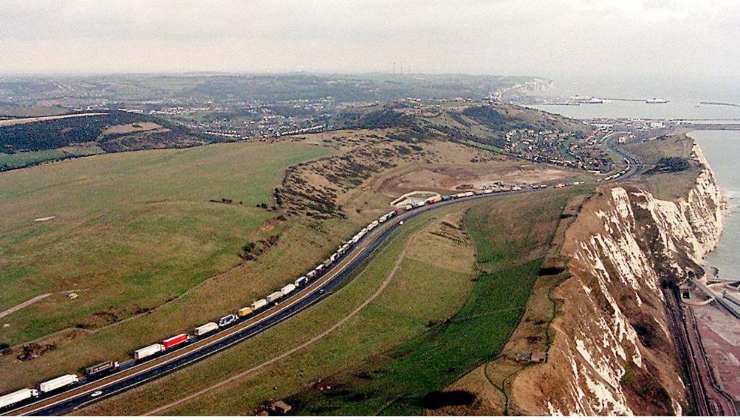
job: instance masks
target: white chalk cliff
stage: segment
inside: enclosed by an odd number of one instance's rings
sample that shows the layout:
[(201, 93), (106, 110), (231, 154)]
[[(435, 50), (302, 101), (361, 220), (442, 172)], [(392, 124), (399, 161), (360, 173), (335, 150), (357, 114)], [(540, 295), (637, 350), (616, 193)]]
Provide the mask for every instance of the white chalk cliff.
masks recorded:
[(516, 412), (524, 414), (603, 415), (679, 414), (686, 408), (686, 391), (681, 379), (673, 341), (668, 330), (662, 283), (684, 278), (688, 270), (696, 271), (705, 255), (716, 245), (722, 229), (721, 196), (711, 170), (698, 146), (694, 146), (692, 157), (699, 169), (695, 184), (685, 196), (675, 201), (660, 200), (639, 186), (602, 186), (599, 193), (585, 203), (578, 217), (568, 230), (562, 254), (570, 258), (568, 268), (572, 276), (556, 288), (555, 295), (561, 303), (552, 326), (554, 336), (546, 362), (527, 369), (515, 378), (512, 384), (512, 404)]

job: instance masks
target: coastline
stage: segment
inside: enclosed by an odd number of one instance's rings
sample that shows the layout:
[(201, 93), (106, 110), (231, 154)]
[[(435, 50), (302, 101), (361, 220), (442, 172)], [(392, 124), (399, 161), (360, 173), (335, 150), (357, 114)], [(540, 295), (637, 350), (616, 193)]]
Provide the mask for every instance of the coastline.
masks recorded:
[(711, 248), (706, 250), (700, 261), (701, 265), (705, 270), (705, 272), (712, 272), (712, 279), (716, 278), (722, 270), (713, 264), (707, 263), (707, 257), (717, 250), (721, 243), (725, 233), (725, 227), (724, 220), (730, 215), (730, 211), (728, 203), (729, 197), (727, 187), (720, 182), (719, 178), (713, 169), (711, 165), (699, 143), (699, 140), (690, 134), (700, 130), (693, 129), (681, 133), (692, 139), (694, 144), (694, 148), (697, 152), (697, 159), (710, 173), (719, 192), (720, 204), (720, 208), (718, 213), (718, 217), (719, 234), (716, 241)]
[[(721, 307), (710, 299), (705, 301), (706, 305), (698, 305), (684, 302), (684, 307), (687, 312), (689, 323), (695, 329), (701, 344), (702, 352), (705, 356), (711, 373), (711, 377), (714, 387), (729, 400), (734, 400), (736, 406), (740, 398), (740, 381), (735, 373), (739, 367), (740, 350), (737, 348), (740, 343), (740, 332), (738, 328), (738, 320), (727, 310)], [(719, 232), (717, 240), (701, 259), (701, 266), (705, 273), (698, 281), (706, 285), (713, 283), (717, 284), (725, 268), (711, 261), (711, 255), (722, 246), (722, 240), (726, 234), (725, 219), (731, 217), (728, 186), (720, 185), (721, 181), (712, 168), (701, 147), (697, 138), (686, 133), (694, 142), (694, 146), (698, 151), (697, 156), (714, 180), (719, 196), (718, 222)], [(725, 244), (724, 247), (732, 247), (732, 244)]]

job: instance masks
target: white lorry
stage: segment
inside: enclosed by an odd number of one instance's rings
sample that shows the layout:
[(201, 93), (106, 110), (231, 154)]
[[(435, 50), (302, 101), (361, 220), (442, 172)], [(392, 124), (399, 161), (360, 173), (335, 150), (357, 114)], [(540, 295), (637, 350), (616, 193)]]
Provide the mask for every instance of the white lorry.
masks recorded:
[(210, 322), (195, 328), (194, 333), (195, 337), (201, 337), (210, 333), (216, 330), (218, 330), (218, 325), (214, 322)]
[(39, 384), (38, 388), (42, 393), (46, 393), (77, 383), (79, 380), (78, 376), (73, 374), (68, 374), (43, 382)]
[(135, 360), (141, 360), (162, 352), (166, 349), (162, 344), (157, 343), (134, 351), (133, 355)]
[(296, 291), (296, 287), (294, 284), (290, 283), (289, 283), (281, 289), (281, 292), (283, 296), (286, 296), (293, 292), (295, 289)]
[(254, 302), (250, 305), (253, 310), (255, 311), (268, 305), (268, 301), (265, 299), (261, 299)]
[(11, 393), (6, 395), (0, 396), (0, 409), (11, 406), (12, 405), (29, 399), (39, 397), (39, 392), (34, 389), (26, 388)]

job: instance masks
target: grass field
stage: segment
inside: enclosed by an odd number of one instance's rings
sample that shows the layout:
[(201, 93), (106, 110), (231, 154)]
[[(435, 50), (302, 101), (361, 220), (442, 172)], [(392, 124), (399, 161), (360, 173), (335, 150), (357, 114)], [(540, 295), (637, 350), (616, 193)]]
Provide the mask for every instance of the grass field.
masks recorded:
[[(164, 150), (94, 156), (0, 174), (0, 288), (0, 310), (9, 308), (35, 296), (51, 292), (53, 296), (1, 319), (0, 343), (17, 344), (69, 327), (97, 328), (148, 310), (183, 294), (206, 279), (239, 263), (238, 250), (245, 242), (262, 234), (255, 230), (273, 215), (255, 205), (269, 202), (273, 187), (280, 182), (283, 170), (289, 165), (327, 155), (328, 149), (295, 143), (282, 143), (271, 145), (226, 144), (179, 150)], [(80, 297), (70, 301), (62, 291), (74, 290)], [(233, 204), (212, 203), (223, 198), (233, 199)], [(37, 223), (34, 219), (54, 216), (52, 220)]]
[[(634, 144), (625, 145), (626, 149), (640, 157), (648, 170), (651, 168), (662, 158), (675, 157), (690, 158), (694, 139), (682, 134), (677, 134)], [(693, 167), (681, 172), (663, 173), (642, 176), (648, 190), (660, 199), (673, 200), (684, 196), (694, 185), (699, 170)]]
[[(459, 219), (462, 208), (448, 208), (418, 218), (406, 224), (352, 282), (324, 301), (247, 342), (185, 370), (83, 410), (78, 414), (140, 414), (186, 396), (288, 350), (319, 334), (344, 317), (374, 293), (396, 265), (400, 263), (400, 268), (379, 296), (338, 330), (303, 350), (254, 374), (169, 410), (161, 414), (251, 414), (263, 401), (289, 395), (330, 373), (343, 369), (373, 353), (385, 351), (427, 330), (430, 324), (448, 318), (458, 310), (474, 285), (471, 281), (473, 262), (472, 248), (464, 242), (460, 232), (443, 225), (445, 221)], [(430, 255), (424, 250), (431, 246), (444, 252)], [(412, 293), (423, 288), (426, 293)]]
[[(420, 414), (423, 409), (422, 398), (431, 391), (440, 390), (472, 368), (494, 357), (501, 349), (516, 326), (569, 193), (552, 191), (488, 201), (468, 212), (465, 218), (466, 231), (478, 245), (479, 266), (489, 271), (480, 274), (476, 282), (470, 282), (473, 257), (468, 254), (466, 265), (460, 262), (466, 255), (454, 242), (440, 242), (446, 235), (440, 231), (441, 222), (428, 222), (428, 215), (407, 224), (402, 232), (347, 286), (321, 304), (245, 343), (183, 371), (83, 410), (78, 414), (141, 414), (186, 397), (286, 351), (321, 333), (342, 318), (371, 294), (385, 279), (405, 247), (405, 255), (395, 279), (379, 297), (339, 330), (295, 354), (246, 377), (239, 379), (157, 414), (252, 414), (264, 401), (287, 398), (304, 414)], [(481, 252), (480, 243), (492, 243), (491, 253)], [(318, 391), (317, 383), (331, 386), (330, 390)], [(426, 292), (417, 294), (408, 292), (422, 288)], [(507, 255), (497, 260), (489, 256)], [(508, 253), (510, 248), (520, 251)]]
[(385, 354), (373, 358), (365, 362), (363, 369), (328, 380), (333, 384), (332, 390), (325, 392), (313, 390), (290, 401), (302, 409), (300, 414), (343, 415), (420, 415), (424, 407), (423, 398), (431, 392), (440, 390), (471, 368), (495, 356), (504, 345), (510, 333), (516, 326), (539, 267), (541, 260), (535, 260), (522, 265), (479, 276), (471, 295), (463, 308), (451, 319)]
[(511, 332), (516, 328), (535, 281), (542, 261), (570, 193), (564, 192), (545, 192), (524, 196), (515, 196), (489, 202), (472, 208), (465, 216), (465, 228), (475, 243), (479, 267), (484, 271), (478, 278), (463, 308), (447, 321), (435, 325), (427, 332), (385, 353), (374, 356), (347, 370), (326, 380), (332, 386), (331, 390), (306, 389), (288, 400), (299, 408), (299, 414), (352, 415), (372, 414), (395, 415), (421, 414), (426, 406), (424, 399), (429, 393), (441, 390), (471, 369), (496, 356), (506, 343)]
[(11, 154), (0, 153), (0, 171), (25, 167), (34, 165), (39, 163), (67, 158), (86, 156), (102, 153), (104, 151), (97, 146), (72, 146), (63, 148), (26, 152), (22, 152)]

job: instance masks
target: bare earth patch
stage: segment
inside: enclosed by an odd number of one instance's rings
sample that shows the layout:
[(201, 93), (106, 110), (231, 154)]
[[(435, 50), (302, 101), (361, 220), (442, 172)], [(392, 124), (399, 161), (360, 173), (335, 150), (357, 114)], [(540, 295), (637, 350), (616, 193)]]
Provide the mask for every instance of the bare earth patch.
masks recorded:
[(114, 135), (127, 134), (137, 132), (148, 131), (162, 128), (160, 125), (152, 122), (136, 122), (136, 123), (117, 125), (111, 126), (102, 131), (101, 135)]

